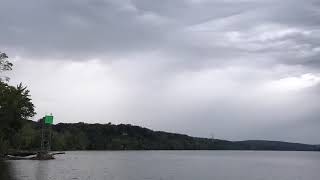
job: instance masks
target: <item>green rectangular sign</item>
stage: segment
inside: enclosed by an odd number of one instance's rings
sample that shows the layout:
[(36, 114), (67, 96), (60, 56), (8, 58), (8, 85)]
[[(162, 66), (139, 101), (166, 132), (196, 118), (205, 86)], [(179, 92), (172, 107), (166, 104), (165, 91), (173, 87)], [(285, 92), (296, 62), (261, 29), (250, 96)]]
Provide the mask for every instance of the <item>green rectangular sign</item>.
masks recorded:
[(53, 124), (53, 116), (52, 115), (48, 116), (49, 115), (45, 116), (45, 124)]

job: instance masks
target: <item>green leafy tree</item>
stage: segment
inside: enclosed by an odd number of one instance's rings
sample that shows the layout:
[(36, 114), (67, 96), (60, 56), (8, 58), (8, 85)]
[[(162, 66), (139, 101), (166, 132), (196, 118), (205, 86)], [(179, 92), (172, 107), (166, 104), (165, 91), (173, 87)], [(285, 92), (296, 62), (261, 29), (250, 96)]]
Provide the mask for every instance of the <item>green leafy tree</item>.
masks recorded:
[[(34, 105), (31, 101), (30, 95), (30, 91), (24, 86), (20, 83), (17, 87), (9, 85), (6, 81), (10, 78), (1, 76), (0, 79), (0, 154), (6, 149), (8, 148), (7, 144), (11, 144), (10, 141), (14, 134), (21, 128), (24, 121), (31, 117), (35, 115)], [(0, 75), (5, 71), (11, 70), (13, 65), (7, 60), (8, 56), (4, 53), (0, 53)]]
[(30, 98), (29, 90), (28, 90), (21, 84), (20, 83), (17, 87), (11, 86), (5, 83), (1, 82), (0, 83), (0, 127), (4, 128), (8, 127), (12, 129), (17, 130), (21, 127), (21, 123), (25, 120), (35, 115), (34, 106)]
[(39, 134), (37, 130), (36, 129), (32, 127), (30, 123), (24, 123), (23, 127), (17, 132), (19, 133), (15, 133), (12, 137), (14, 143), (11, 145), (14, 149), (23, 150), (31, 149), (35, 149), (35, 145), (39, 145), (40, 143), (37, 142), (37, 139), (39, 139), (38, 134)]
[(8, 56), (4, 53), (0, 52), (0, 81), (6, 80), (4, 81), (9, 81), (9, 78), (5, 76), (1, 76), (1, 75), (4, 71), (8, 71), (12, 70), (12, 68), (13, 64), (7, 60), (8, 58)]

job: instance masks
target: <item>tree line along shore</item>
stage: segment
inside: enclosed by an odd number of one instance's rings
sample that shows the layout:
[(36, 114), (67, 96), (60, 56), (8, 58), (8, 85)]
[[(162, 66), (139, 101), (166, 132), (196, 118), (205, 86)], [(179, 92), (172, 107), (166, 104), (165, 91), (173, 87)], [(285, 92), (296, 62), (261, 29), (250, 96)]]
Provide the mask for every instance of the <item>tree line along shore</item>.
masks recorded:
[[(109, 123), (105, 124), (70, 123), (60, 123), (52, 126), (52, 142), (51, 146), (53, 151), (80, 150), (268, 150), (291, 151), (320, 151), (320, 146), (304, 144), (275, 141), (252, 140), (250, 141), (231, 141), (208, 138), (193, 137), (186, 135), (159, 131), (155, 131), (145, 128), (128, 124), (121, 124), (117, 125)], [(25, 121), (23, 126), (20, 131), (16, 133), (8, 139), (11, 143), (9, 148), (17, 150), (38, 150), (40, 142), (41, 128), (38, 122), (30, 121)]]

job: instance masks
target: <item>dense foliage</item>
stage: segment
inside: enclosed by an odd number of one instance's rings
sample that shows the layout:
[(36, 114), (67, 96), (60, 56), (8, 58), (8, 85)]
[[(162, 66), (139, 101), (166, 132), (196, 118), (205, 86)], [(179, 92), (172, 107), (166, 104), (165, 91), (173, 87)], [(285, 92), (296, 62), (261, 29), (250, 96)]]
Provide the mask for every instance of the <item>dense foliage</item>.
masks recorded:
[[(26, 120), (30, 117), (35, 116), (34, 106), (30, 99), (29, 90), (21, 84), (15, 87), (7, 84), (8, 78), (3, 76), (1, 76), (0, 81), (0, 155), (11, 147), (15, 144), (15, 136), (20, 130)], [(5, 71), (11, 70), (12, 64), (6, 59), (8, 58), (6, 54), (0, 52), (0, 69), (1, 75)]]
[[(123, 124), (115, 125), (110, 123), (108, 124), (89, 124), (83, 123), (67, 124), (62, 123), (52, 126), (53, 135), (52, 138), (52, 149), (55, 150), (299, 150), (312, 151), (320, 149), (316, 146), (295, 143), (291, 143), (272, 141), (239, 141), (235, 142), (215, 139), (191, 137), (186, 135), (171, 133), (156, 131), (141, 127), (127, 124)], [(39, 123), (31, 121), (28, 121), (18, 134), (16, 136), (17, 139), (15, 148), (30, 149), (35, 150), (39, 148), (40, 140), (39, 142), (40, 128)]]

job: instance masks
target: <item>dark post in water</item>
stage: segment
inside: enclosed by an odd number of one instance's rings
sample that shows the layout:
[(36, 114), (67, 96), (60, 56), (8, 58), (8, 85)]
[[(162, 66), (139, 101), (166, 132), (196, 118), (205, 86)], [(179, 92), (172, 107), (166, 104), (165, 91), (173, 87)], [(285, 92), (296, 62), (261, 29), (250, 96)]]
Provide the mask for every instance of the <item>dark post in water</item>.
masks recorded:
[(49, 153), (51, 150), (51, 143), (52, 131), (53, 117), (51, 113), (50, 115), (46, 115), (46, 116), (40, 119), (41, 129), (41, 149), (37, 156), (38, 156), (39, 159), (50, 159), (49, 154)]

